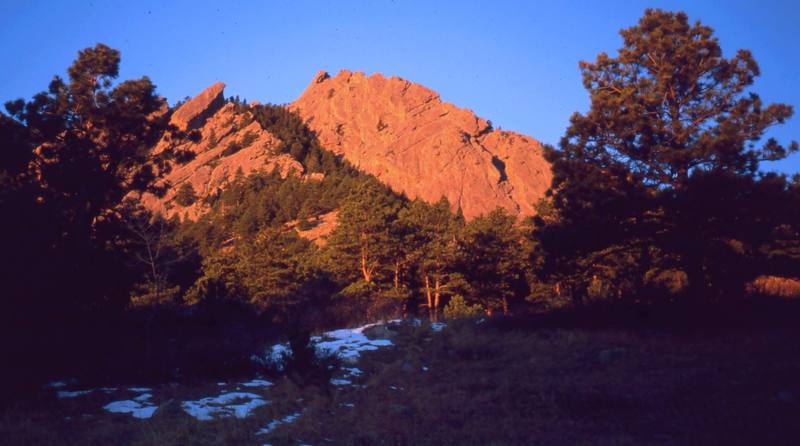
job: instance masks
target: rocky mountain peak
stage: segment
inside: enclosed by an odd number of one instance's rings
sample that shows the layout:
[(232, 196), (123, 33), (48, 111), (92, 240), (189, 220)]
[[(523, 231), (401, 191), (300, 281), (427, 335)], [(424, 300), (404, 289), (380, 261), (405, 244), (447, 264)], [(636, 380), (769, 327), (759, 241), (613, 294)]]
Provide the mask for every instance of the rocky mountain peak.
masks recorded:
[(398, 192), (432, 202), (445, 195), (455, 207), (460, 206), (468, 219), (500, 206), (519, 216), (533, 215), (535, 205), (550, 185), (551, 175), (549, 164), (544, 160), (540, 143), (532, 138), (518, 133), (495, 130), (489, 121), (475, 115), (472, 111), (443, 101), (435, 91), (400, 78), (343, 70), (332, 77), (322, 70), (315, 76), (307, 89), (290, 107), (299, 113), (318, 136), (323, 147), (341, 155), (361, 170), (375, 176)]
[(173, 114), (170, 121), (182, 130), (189, 130), (198, 128), (202, 126), (208, 118), (225, 105), (224, 92), (225, 84), (221, 82), (217, 82), (207, 88), (199, 94), (179, 107)]
[[(165, 196), (160, 197), (147, 193), (141, 197), (142, 204), (154, 212), (169, 218), (176, 215), (183, 219), (195, 220), (208, 211), (207, 197), (216, 195), (240, 174), (247, 175), (256, 172), (272, 172), (276, 167), (283, 177), (291, 174), (300, 175), (305, 171), (303, 165), (287, 154), (277, 153), (275, 149), (280, 146), (281, 140), (263, 129), (248, 110), (225, 101), (223, 94), (225, 85), (219, 82), (209, 87), (174, 111), (171, 121), (181, 129), (197, 130), (201, 136), (198, 142), (187, 141), (177, 148), (195, 153), (194, 160), (182, 165), (174, 165), (172, 171), (163, 179), (171, 185)], [(194, 199), (178, 198), (178, 193), (182, 188), (191, 190)], [(162, 140), (154, 151), (170, 142)]]

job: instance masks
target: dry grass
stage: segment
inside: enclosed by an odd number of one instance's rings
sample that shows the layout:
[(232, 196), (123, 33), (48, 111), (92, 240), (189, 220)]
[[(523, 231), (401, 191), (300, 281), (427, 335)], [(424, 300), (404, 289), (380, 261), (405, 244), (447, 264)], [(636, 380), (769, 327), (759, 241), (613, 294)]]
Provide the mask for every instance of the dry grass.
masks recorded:
[[(148, 421), (101, 412), (101, 402), (90, 399), (60, 400), (44, 397), (0, 414), (0, 435), (3, 444), (112, 444), (159, 445), (270, 444), (274, 445), (473, 444), (794, 444), (800, 436), (800, 346), (796, 343), (800, 330), (789, 327), (753, 331), (695, 334), (613, 329), (513, 328), (497, 323), (455, 322), (439, 334), (424, 327), (403, 326), (393, 338), (396, 347), (365, 353), (358, 367), (364, 372), (351, 386), (336, 387), (328, 393), (320, 389), (299, 389), (286, 379), (263, 391), (272, 404), (259, 408), (251, 418), (199, 422), (176, 410), (165, 410)], [(156, 391), (160, 398), (189, 399), (215, 392), (211, 386), (166, 386)], [(281, 425), (268, 435), (254, 435), (266, 423), (304, 410), (295, 422)]]

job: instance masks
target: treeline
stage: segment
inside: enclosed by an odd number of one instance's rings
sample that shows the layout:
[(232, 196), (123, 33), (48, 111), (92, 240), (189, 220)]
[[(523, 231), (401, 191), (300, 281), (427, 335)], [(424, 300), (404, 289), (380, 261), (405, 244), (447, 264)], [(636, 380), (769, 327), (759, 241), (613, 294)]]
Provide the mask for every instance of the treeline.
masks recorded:
[[(509, 311), (510, 306), (525, 300), (529, 294), (527, 267), (532, 245), (526, 241), (515, 217), (499, 210), (468, 222), (458, 213), (453, 213), (446, 198), (432, 205), (420, 200), (411, 201), (394, 193), (372, 177), (362, 176), (352, 178), (344, 196), (334, 198), (338, 215), (336, 227), (321, 248), (302, 238), (286, 224), (299, 225), (297, 219), (314, 221), (317, 217), (304, 217), (304, 199), (317, 203), (320, 195), (334, 192), (324, 184), (290, 178), (282, 180), (277, 172), (270, 175), (254, 175), (228, 187), (212, 212), (195, 223), (184, 223), (178, 231), (205, 240), (202, 275), (184, 296), (184, 301), (193, 304), (216, 300), (240, 301), (282, 322), (312, 311), (326, 311), (323, 324), (344, 324), (384, 317), (419, 315), (436, 319), (453, 296), (479, 304), (486, 311)], [(276, 192), (283, 198), (281, 209), (293, 202), (293, 214), (262, 212), (275, 206)], [(225, 201), (225, 193), (241, 198), (234, 204)], [(229, 205), (232, 213), (222, 215)]]

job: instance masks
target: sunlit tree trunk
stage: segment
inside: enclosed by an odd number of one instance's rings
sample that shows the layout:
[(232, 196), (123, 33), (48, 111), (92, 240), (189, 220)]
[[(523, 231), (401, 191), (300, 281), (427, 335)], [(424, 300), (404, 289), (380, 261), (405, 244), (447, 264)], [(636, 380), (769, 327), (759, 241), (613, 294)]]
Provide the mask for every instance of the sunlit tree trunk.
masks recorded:
[(437, 276), (435, 280), (434, 291), (434, 321), (439, 321), (440, 294), (440, 286), (441, 288), (440, 278)]
[(427, 302), (427, 306), (429, 314), (429, 319), (434, 322), (434, 310), (431, 290), (429, 277), (426, 273), (425, 278), (425, 287)]
[(372, 268), (369, 268), (367, 264), (367, 258), (365, 250), (362, 249), (361, 258), (361, 271), (364, 279), (366, 283), (371, 283), (372, 277)]

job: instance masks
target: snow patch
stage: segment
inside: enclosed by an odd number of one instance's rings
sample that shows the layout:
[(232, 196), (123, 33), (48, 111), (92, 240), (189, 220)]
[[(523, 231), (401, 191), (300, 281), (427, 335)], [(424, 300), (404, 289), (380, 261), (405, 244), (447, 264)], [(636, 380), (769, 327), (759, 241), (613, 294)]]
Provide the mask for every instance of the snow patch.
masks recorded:
[(337, 386), (349, 385), (353, 383), (349, 380), (345, 379), (331, 379), (330, 383)]
[(244, 418), (248, 416), (253, 409), (270, 403), (257, 394), (246, 392), (231, 392), (229, 393), (224, 393), (216, 397), (209, 397), (194, 401), (186, 401), (182, 403), (182, 408), (190, 415), (199, 420), (205, 421), (212, 420), (214, 415), (225, 417), (233, 416), (237, 418)]
[(119, 401), (112, 402), (103, 407), (106, 411), (114, 413), (129, 413), (136, 418), (145, 419), (149, 418), (153, 415), (157, 408), (157, 406), (150, 404), (143, 404), (141, 401), (127, 400)]
[[(324, 333), (320, 336), (311, 336), (311, 340), (315, 345), (317, 356), (334, 355), (349, 362), (357, 360), (361, 352), (376, 350), (381, 347), (393, 345), (392, 341), (385, 339), (370, 339), (364, 334), (365, 330), (375, 326), (401, 322), (399, 319), (386, 322), (377, 322), (353, 328), (335, 330)], [(288, 343), (283, 343), (270, 346), (263, 356), (253, 355), (250, 359), (259, 364), (275, 367), (279, 372), (285, 368), (284, 358), (292, 353)]]
[(239, 384), (246, 387), (268, 387), (273, 385), (273, 383), (262, 379), (254, 379), (254, 380), (244, 383)]
[(334, 354), (342, 359), (353, 358), (358, 358), (363, 351), (369, 351), (376, 350), (381, 347), (393, 345), (391, 341), (387, 339), (376, 339), (372, 340), (366, 337), (363, 333), (364, 330), (377, 324), (371, 324), (353, 329), (343, 329), (327, 332), (320, 336), (311, 338), (316, 342), (316, 349), (318, 354)]
[(354, 367), (348, 368), (349, 367), (344, 367), (343, 369), (346, 373), (346, 375), (353, 376), (358, 376), (362, 374), (363, 372), (359, 369)]
[(142, 402), (148, 401), (152, 396), (152, 394), (148, 393), (144, 393), (132, 399), (135, 401)]
[(446, 326), (446, 323), (440, 322), (435, 322), (431, 324), (431, 330), (435, 332), (439, 332), (443, 330)]
[(296, 412), (281, 419), (272, 421), (265, 427), (256, 432), (256, 436), (257, 435), (269, 434), (279, 426), (283, 424), (291, 423), (297, 419), (303, 412)]
[(60, 398), (73, 398), (91, 393), (94, 389), (90, 389), (88, 390), (65, 391), (58, 391), (57, 393), (57, 397)]

